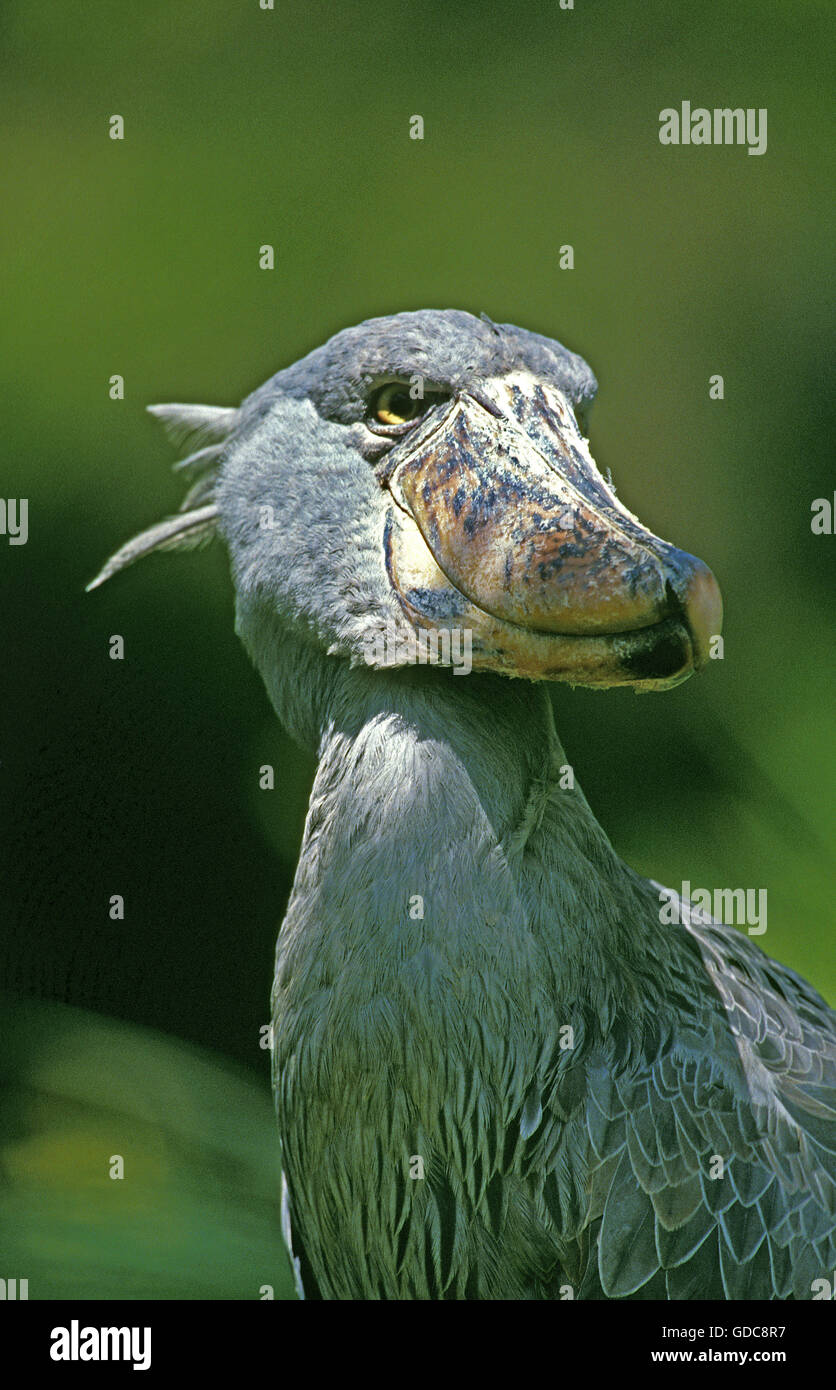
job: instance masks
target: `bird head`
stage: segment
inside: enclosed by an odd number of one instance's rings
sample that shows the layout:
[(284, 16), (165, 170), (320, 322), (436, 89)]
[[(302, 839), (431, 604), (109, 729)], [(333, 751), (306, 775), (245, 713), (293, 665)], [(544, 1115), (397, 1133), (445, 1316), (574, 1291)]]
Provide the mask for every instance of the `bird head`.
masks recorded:
[(202, 445), (179, 465), (196, 478), (180, 514), (153, 527), (117, 552), (90, 588), (149, 550), (187, 544), (219, 531), (230, 551), (236, 591), (238, 628), (252, 650), (258, 633), (292, 633), (352, 665), (395, 667), (419, 660), (450, 665), (449, 640), (465, 633), (473, 669), (586, 685), (662, 689), (677, 684), (705, 663), (722, 621), (721, 595), (712, 573), (701, 561), (653, 535), (619, 500), (589, 454), (585, 420), (597, 386), (588, 365), (553, 339), (457, 311), (422, 311), (375, 319), (346, 330), (265, 383), (236, 410), (178, 406), (152, 407), (168, 427)]

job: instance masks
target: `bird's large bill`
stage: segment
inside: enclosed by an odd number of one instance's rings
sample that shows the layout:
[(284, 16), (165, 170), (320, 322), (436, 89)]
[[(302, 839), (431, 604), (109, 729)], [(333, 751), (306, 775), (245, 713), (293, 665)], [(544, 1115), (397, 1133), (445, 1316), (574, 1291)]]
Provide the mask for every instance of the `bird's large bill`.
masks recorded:
[(653, 535), (622, 505), (596, 467), (569, 403), (557, 389), (519, 371), (456, 397), (444, 413), (391, 452), (385, 479), (393, 501), (385, 537), (387, 571), (408, 619), (417, 628), (470, 629), (474, 666), (524, 677), (563, 680), (586, 685), (631, 685), (645, 689), (666, 688), (683, 680), (708, 659), (710, 639), (721, 631), (721, 594), (710, 570), (700, 561)]

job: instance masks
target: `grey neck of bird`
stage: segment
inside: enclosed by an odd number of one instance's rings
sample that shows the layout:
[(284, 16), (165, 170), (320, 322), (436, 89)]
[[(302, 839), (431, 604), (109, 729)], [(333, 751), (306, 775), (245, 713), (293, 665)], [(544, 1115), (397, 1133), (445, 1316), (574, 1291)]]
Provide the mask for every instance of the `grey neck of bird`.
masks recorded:
[[(304, 642), (291, 653), (286, 633), (279, 648), (269, 641), (254, 654), (280, 719), (319, 759), (289, 918), (308, 940), (325, 978), (330, 950), (334, 973), (353, 952), (361, 953), (379, 977), (427, 943), (457, 969), (506, 957), (522, 990), (529, 970), (532, 988), (542, 989), (544, 957), (561, 993), (610, 1031), (620, 1021), (640, 1035), (661, 1007), (663, 977), (669, 956), (654, 890), (619, 860), (570, 772), (555, 726), (548, 687), (491, 675), (455, 676), (451, 670), (420, 667), (382, 673), (326, 657)], [(339, 920), (331, 918), (335, 901), (341, 904)]]

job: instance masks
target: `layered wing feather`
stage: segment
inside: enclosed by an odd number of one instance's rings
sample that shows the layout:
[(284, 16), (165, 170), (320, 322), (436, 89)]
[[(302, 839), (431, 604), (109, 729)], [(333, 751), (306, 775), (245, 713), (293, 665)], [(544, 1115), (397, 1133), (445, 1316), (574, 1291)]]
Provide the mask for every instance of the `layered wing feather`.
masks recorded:
[(700, 951), (714, 999), (646, 1066), (620, 1072), (603, 1053), (589, 1061), (584, 1117), (593, 1152), (588, 1213), (598, 1245), (587, 1265), (580, 1296), (619, 1298), (643, 1295), (673, 1299), (812, 1298), (815, 1280), (832, 1276), (836, 1253), (836, 1039), (833, 1012), (801, 978), (771, 961), (742, 934), (717, 924), (700, 925), (691, 920), (685, 923)]

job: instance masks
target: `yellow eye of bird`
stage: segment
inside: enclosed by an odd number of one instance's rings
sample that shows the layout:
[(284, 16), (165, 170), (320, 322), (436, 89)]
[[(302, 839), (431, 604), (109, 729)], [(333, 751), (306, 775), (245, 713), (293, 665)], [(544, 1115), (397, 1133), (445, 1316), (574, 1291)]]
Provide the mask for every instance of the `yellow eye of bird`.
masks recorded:
[(381, 423), (389, 425), (400, 425), (416, 419), (426, 410), (426, 402), (422, 399), (412, 399), (408, 388), (401, 383), (395, 382), (382, 387), (375, 398), (373, 409), (375, 419)]

